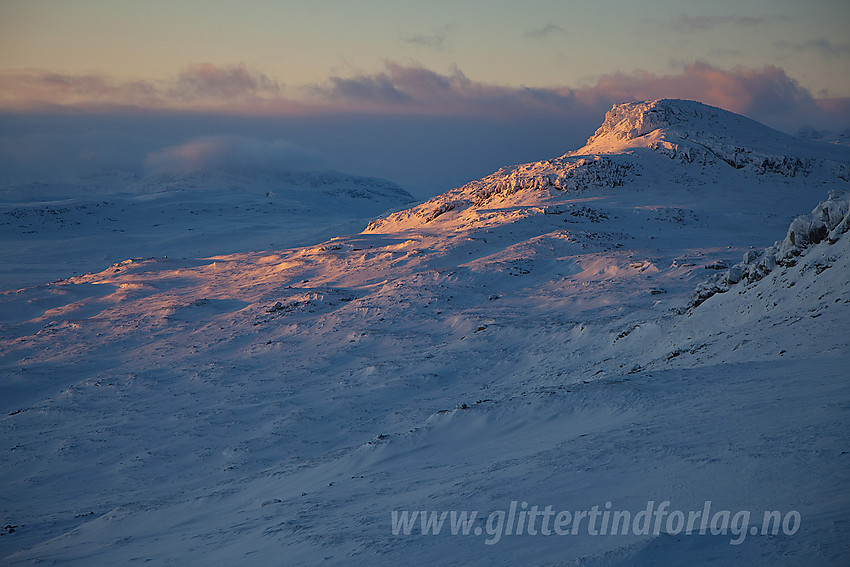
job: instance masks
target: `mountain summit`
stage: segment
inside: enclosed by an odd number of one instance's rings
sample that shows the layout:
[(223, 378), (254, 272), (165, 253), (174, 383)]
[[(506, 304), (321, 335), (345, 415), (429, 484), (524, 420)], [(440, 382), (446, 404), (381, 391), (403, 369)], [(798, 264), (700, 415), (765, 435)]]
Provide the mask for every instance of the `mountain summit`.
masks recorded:
[(672, 99), (660, 99), (652, 101), (633, 102), (614, 105), (607, 113), (603, 123), (583, 148), (574, 153), (613, 153), (636, 147), (649, 147), (661, 140), (674, 139), (699, 139), (707, 134), (726, 138), (735, 137), (740, 138), (741, 134), (748, 131), (761, 139), (786, 136), (746, 117), (695, 101)]
[(647, 148), (683, 161), (710, 164), (718, 160), (736, 168), (750, 167), (760, 173), (768, 171), (792, 176), (819, 160), (843, 160), (846, 154), (844, 150), (795, 138), (740, 115), (695, 101), (672, 99), (617, 104), (608, 112), (602, 125), (581, 149), (565, 154), (569, 156), (624, 153), (639, 148)]
[[(733, 187), (731, 198), (746, 192), (756, 195), (755, 184), (791, 186), (780, 178), (807, 177), (809, 187), (819, 183), (850, 180), (850, 151), (845, 147), (795, 138), (740, 115), (694, 101), (662, 99), (662, 100), (617, 104), (608, 112), (602, 125), (583, 147), (552, 159), (505, 167), (486, 177), (440, 195), (414, 208), (399, 212), (371, 223), (367, 231), (384, 232), (425, 225), (440, 217), (445, 221), (472, 207), (478, 210), (496, 205), (548, 206), (584, 195), (590, 190), (611, 191), (621, 187), (636, 191), (645, 191), (648, 177), (678, 193), (704, 185), (710, 180), (715, 197), (721, 197)], [(802, 209), (811, 208), (808, 200)], [(792, 192), (799, 195), (799, 187)]]

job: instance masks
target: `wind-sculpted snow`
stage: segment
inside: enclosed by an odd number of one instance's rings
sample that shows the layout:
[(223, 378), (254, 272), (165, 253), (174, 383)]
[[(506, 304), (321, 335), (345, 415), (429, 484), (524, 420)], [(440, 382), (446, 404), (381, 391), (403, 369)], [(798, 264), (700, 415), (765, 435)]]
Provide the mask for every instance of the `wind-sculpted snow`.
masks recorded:
[[(699, 286), (694, 292), (689, 307), (695, 307), (716, 293), (727, 292), (732, 286), (749, 284), (759, 281), (779, 267), (793, 267), (806, 253), (811, 247), (824, 241), (832, 245), (842, 238), (846, 239), (850, 226), (850, 202), (847, 198), (835, 193), (830, 195), (828, 200), (822, 202), (809, 214), (797, 217), (790, 225), (785, 238), (762, 250), (745, 252), (742, 261)], [(831, 266), (824, 264), (815, 268), (820, 272)]]
[[(847, 448), (850, 348), (850, 238), (847, 199), (835, 195), (798, 220), (832, 191), (846, 191), (850, 149), (796, 140), (729, 113), (685, 100), (619, 105), (587, 147), (557, 158), (506, 168), (425, 202), (318, 243), (206, 255), (156, 233), (152, 246), (172, 246), (168, 254), (144, 253), (57, 281), (0, 293), (0, 514), (0, 556), (4, 564), (344, 565), (457, 564), (676, 565), (690, 563), (843, 565), (850, 554)], [(61, 236), (86, 214), (94, 227), (150, 229), (132, 214), (159, 200), (180, 204), (210, 247), (238, 241), (262, 218), (274, 219), (264, 238), (297, 223), (304, 230), (324, 217), (302, 212), (356, 210), (359, 189), (314, 178), (295, 187), (307, 194), (328, 186), (305, 210), (272, 188), (254, 191), (225, 175), (216, 191), (199, 179), (174, 179), (173, 191), (85, 208), (60, 202), (9, 215), (7, 230), (47, 226)], [(587, 519), (570, 535), (503, 533), (488, 545), (488, 517), (508, 509), (601, 510), (641, 511), (665, 501), (684, 514), (711, 502), (719, 520), (751, 509), (751, 532), (685, 535), (664, 521), (657, 532), (593, 535)], [(432, 535), (393, 533), (392, 513), (479, 511), (468, 535)], [(797, 533), (760, 534), (762, 512), (775, 510), (803, 518)], [(728, 287), (687, 310), (694, 288), (718, 273)], [(393, 188), (380, 189), (360, 213), (393, 201)], [(755, 155), (788, 156), (788, 166), (762, 167)], [(73, 242), (54, 239), (56, 250), (74, 261)], [(209, 221), (231, 222), (223, 239)], [(739, 274), (728, 268), (747, 253)]]
[(481, 180), (470, 183), (466, 187), (474, 196), (474, 203), (479, 206), (495, 195), (508, 195), (523, 190), (538, 190), (550, 188), (577, 193), (582, 192), (590, 188), (613, 188), (624, 184), (630, 170), (634, 168), (634, 164), (626, 163), (622, 164), (606, 156), (594, 156), (590, 158), (580, 158), (572, 160), (561, 158), (520, 166), (502, 169), (492, 175)]

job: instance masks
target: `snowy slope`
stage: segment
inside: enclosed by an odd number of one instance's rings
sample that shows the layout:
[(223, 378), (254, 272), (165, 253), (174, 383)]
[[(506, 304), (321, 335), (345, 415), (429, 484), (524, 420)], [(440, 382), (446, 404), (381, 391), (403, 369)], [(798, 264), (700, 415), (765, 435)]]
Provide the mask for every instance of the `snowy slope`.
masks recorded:
[[(848, 439), (850, 288), (846, 198), (836, 196), (803, 221), (794, 219), (847, 185), (848, 149), (793, 139), (735, 115), (684, 100), (615, 106), (587, 147), (550, 160), (513, 167), (372, 223), (364, 232), (297, 249), (235, 254), (189, 260), (170, 257), (117, 263), (106, 270), (0, 295), (3, 454), (0, 522), (14, 529), (0, 537), (0, 556), (13, 565), (37, 560), (67, 564), (286, 564), (290, 565), (475, 564), (647, 565), (697, 563), (772, 565), (842, 565), (848, 555)], [(616, 535), (490, 535), (486, 519), (516, 503), (574, 511), (611, 508), (636, 514), (651, 502), (670, 501), (673, 510), (752, 510), (754, 528), (763, 511), (798, 512), (803, 522), (795, 534), (674, 535), (663, 525), (659, 533)], [(468, 536), (392, 534), (392, 511), (481, 511)], [(751, 263), (788, 257), (760, 278), (743, 278), (742, 255)]]
[(410, 204), (414, 198), (391, 182), (330, 172), (276, 172), (234, 168), (182, 174), (154, 174), (143, 177), (107, 170), (69, 183), (17, 184), (0, 190), (0, 289), (17, 288), (98, 270), (123, 259), (157, 256), (200, 257), (218, 254), (303, 245), (318, 242), (337, 234), (359, 230), (375, 216)]

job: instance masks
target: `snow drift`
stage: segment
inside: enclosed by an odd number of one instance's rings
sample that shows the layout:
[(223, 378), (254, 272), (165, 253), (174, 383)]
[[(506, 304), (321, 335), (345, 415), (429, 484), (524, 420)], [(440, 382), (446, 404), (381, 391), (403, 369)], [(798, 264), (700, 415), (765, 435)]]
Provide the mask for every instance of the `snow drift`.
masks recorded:
[(716, 293), (726, 292), (736, 284), (749, 284), (760, 280), (777, 268), (794, 266), (811, 247), (825, 241), (831, 245), (837, 243), (850, 229), (850, 201), (836, 193), (832, 193), (827, 200), (817, 205), (811, 214), (802, 215), (793, 220), (789, 227), (785, 238), (762, 250), (745, 252), (742, 261), (698, 287), (695, 291), (689, 305), (691, 307), (698, 305)]

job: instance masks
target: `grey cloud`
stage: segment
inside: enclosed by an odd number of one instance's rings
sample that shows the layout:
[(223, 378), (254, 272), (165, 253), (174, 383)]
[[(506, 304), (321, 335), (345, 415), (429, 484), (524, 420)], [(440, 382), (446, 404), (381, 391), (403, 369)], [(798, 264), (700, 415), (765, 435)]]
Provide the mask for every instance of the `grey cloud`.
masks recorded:
[(449, 74), (442, 74), (418, 65), (407, 66), (390, 61), (385, 63), (384, 71), (370, 75), (359, 75), (353, 78), (332, 77), (329, 86), (314, 87), (314, 91), (327, 99), (336, 101), (371, 104), (373, 108), (387, 104), (399, 111), (422, 112), (439, 114), (506, 115), (546, 112), (560, 113), (573, 105), (574, 99), (567, 93), (545, 88), (525, 88), (505, 87), (472, 81), (456, 68)]
[(566, 30), (562, 27), (552, 23), (546, 25), (525, 31), (523, 35), (526, 39), (542, 40), (551, 36), (566, 34)]
[(735, 49), (721, 48), (717, 47), (710, 50), (709, 54), (714, 56), (723, 57), (739, 57), (742, 55), (741, 51)]
[(385, 63), (385, 70), (371, 75), (362, 74), (351, 78), (331, 77), (328, 86), (314, 86), (311, 90), (327, 99), (411, 107), (443, 102), (455, 98), (459, 91), (470, 82), (458, 70), (452, 75), (442, 75), (420, 66), (405, 66), (391, 61)]
[(446, 52), (450, 47), (450, 36), (453, 30), (453, 26), (444, 26), (425, 34), (418, 34), (401, 38), (401, 41), (407, 44), (432, 50), (438, 52)]
[(396, 104), (410, 102), (410, 96), (395, 85), (391, 78), (386, 75), (375, 75), (371, 76), (361, 76), (353, 78), (330, 77), (331, 88), (317, 88), (317, 91), (332, 99), (346, 99), (356, 101), (363, 101)]
[(398, 112), (419, 112), (435, 114), (500, 117), (527, 117), (539, 115), (566, 118), (608, 107), (618, 101), (664, 98), (683, 98), (697, 100), (750, 116), (778, 128), (793, 131), (798, 123), (821, 123), (831, 120), (850, 123), (850, 116), (835, 116), (833, 110), (825, 110), (810, 92), (778, 67), (768, 66), (758, 69), (739, 67), (730, 70), (699, 62), (683, 66), (679, 71), (666, 75), (645, 72), (617, 73), (601, 76), (595, 84), (579, 88), (520, 88), (500, 86), (472, 81), (458, 70), (446, 75), (420, 66), (407, 66), (388, 61), (383, 72), (347, 79), (335, 78), (323, 94), (340, 103), (351, 102), (366, 104), (364, 108), (387, 109), (388, 104)]
[(768, 17), (740, 16), (738, 15), (718, 16), (702, 15), (693, 16), (682, 14), (674, 20), (670, 22), (662, 23), (662, 27), (668, 28), (678, 32), (687, 33), (710, 30), (723, 27), (731, 27), (748, 28), (757, 26), (765, 23), (774, 18)]
[(846, 43), (836, 43), (824, 38), (800, 42), (781, 41), (776, 44), (778, 49), (783, 50), (798, 51), (813, 51), (819, 53), (828, 60), (843, 57), (850, 55), (850, 42)]

